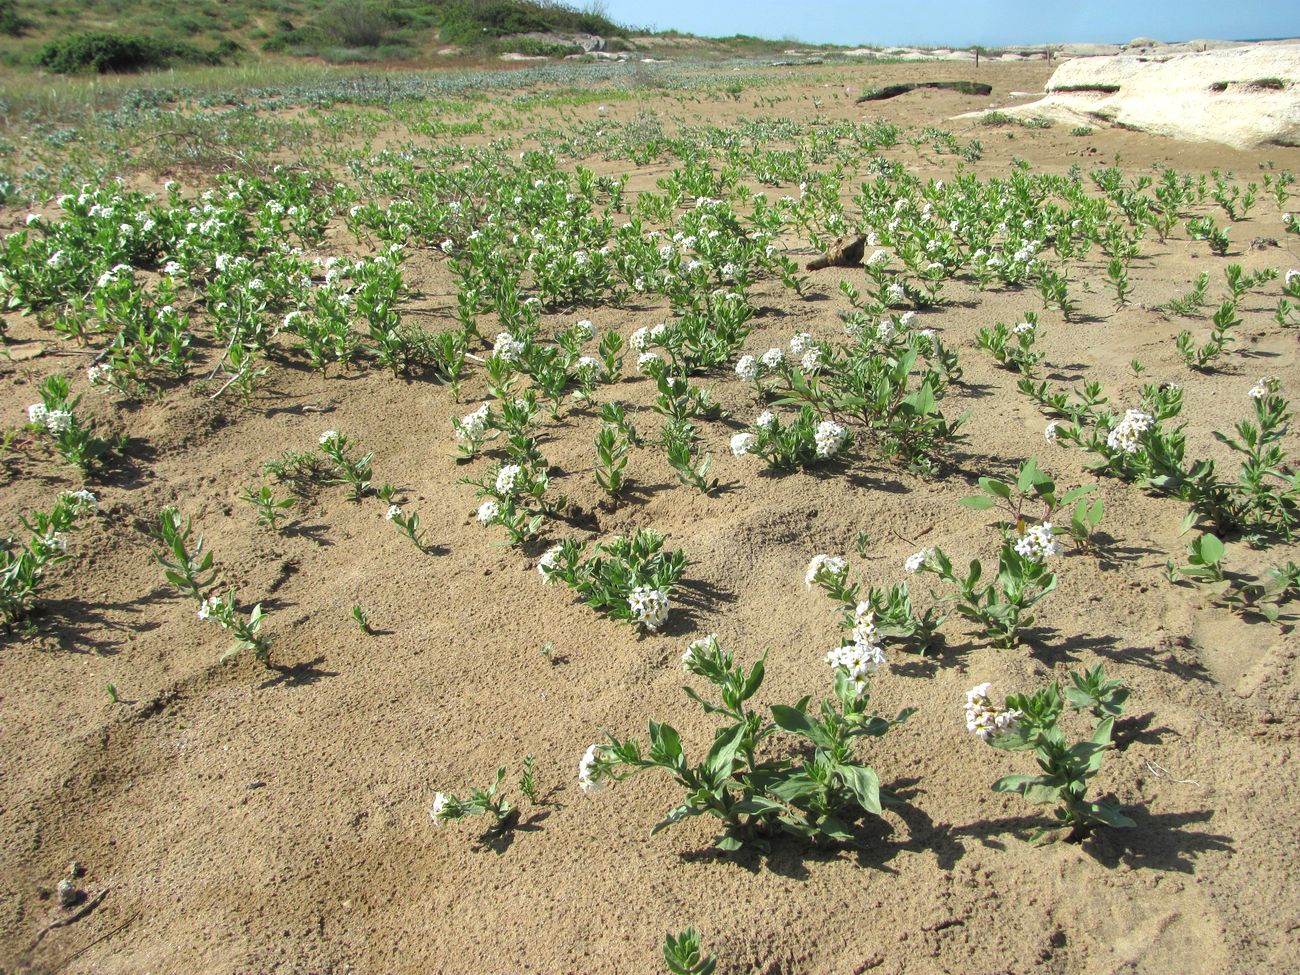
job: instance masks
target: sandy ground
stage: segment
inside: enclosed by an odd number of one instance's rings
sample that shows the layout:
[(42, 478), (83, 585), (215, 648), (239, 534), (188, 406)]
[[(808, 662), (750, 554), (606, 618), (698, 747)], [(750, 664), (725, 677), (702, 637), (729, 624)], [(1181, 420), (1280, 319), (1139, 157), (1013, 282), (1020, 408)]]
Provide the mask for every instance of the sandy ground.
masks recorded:
[[(543, 448), (591, 533), (655, 526), (692, 559), (679, 609), (664, 633), (642, 637), (539, 583), (534, 561), (474, 522), (475, 499), (453, 459), (450, 420), (486, 395), (476, 374), (455, 403), (447, 387), (370, 372), (338, 379), (280, 366), (250, 408), (183, 388), (159, 403), (130, 408), (88, 393), (91, 414), (133, 438), (127, 463), (93, 484), (103, 509), (49, 585), (39, 635), (0, 648), (0, 971), (100, 973), (646, 973), (660, 971), (663, 934), (693, 924), (726, 973), (1264, 973), (1293, 969), (1300, 923), (1292, 756), (1300, 721), (1293, 629), (1246, 622), (1164, 577), (1165, 559), (1183, 554), (1182, 505), (1106, 479), (1103, 554), (1063, 557), (1059, 585), (1019, 650), (994, 650), (950, 622), (943, 651), (926, 659), (898, 654), (873, 685), (880, 713), (917, 706), (915, 718), (864, 749), (884, 782), (908, 800), (853, 851), (779, 841), (768, 856), (712, 854), (710, 825), (697, 819), (651, 838), (649, 828), (678, 800), (667, 777), (651, 774), (589, 796), (577, 789), (576, 762), (602, 731), (644, 737), (647, 718), (672, 722), (700, 755), (713, 727), (682, 694), (681, 649), (710, 631), (746, 661), (771, 648), (763, 706), (828, 690), (824, 651), (839, 640), (829, 601), (803, 588), (805, 563), (817, 552), (852, 554), (857, 532), (870, 534), (870, 558), (852, 558), (872, 583), (899, 581), (905, 556), (936, 543), (957, 557), (994, 555), (988, 517), (957, 505), (979, 474), (1005, 474), (1033, 454), (1064, 484), (1092, 483), (1081, 454), (1043, 443), (1043, 417), (974, 344), (978, 327), (1040, 311), (1047, 378), (1071, 384), (1094, 377), (1132, 405), (1139, 389), (1127, 363), (1141, 357), (1153, 379), (1185, 383), (1191, 455), (1227, 457), (1210, 435), (1247, 414), (1246, 390), (1263, 374), (1300, 391), (1295, 335), (1272, 322), (1276, 284), (1245, 299), (1241, 340), (1218, 372), (1193, 375), (1177, 360), (1172, 337), (1188, 323), (1152, 310), (1224, 263), (1181, 233), (1164, 245), (1149, 240), (1134, 265), (1135, 303), (1115, 313), (1096, 255), (1075, 274), (1083, 318), (1067, 325), (1030, 293), (948, 286), (954, 302), (922, 317), (961, 353), (966, 377), (946, 405), (971, 412), (968, 442), (945, 475), (928, 480), (863, 459), (847, 471), (772, 477), (726, 449), (733, 425), (701, 425), (726, 490), (708, 498), (679, 485), (659, 452), (633, 454), (631, 502), (606, 510), (590, 473), (596, 418), (576, 411), (547, 428)], [(992, 780), (1033, 763), (983, 746), (963, 729), (962, 692), (985, 679), (1006, 693), (1098, 661), (1133, 690), (1099, 783), (1139, 824), (1076, 844), (1028, 845), (1037, 810), (988, 790)], [(868, 111), (792, 75), (783, 104), (617, 102), (618, 118), (647, 107), (724, 123), (750, 113), (853, 119), (879, 113), (908, 126), (938, 125), (985, 142), (979, 176), (1003, 174), (1015, 156), (1046, 172), (1115, 161), (1134, 176), (1156, 163), (1256, 178), (1260, 162), (1297, 170), (1297, 150), (1244, 153), (1111, 131), (1094, 137), (946, 122), (973, 101), (950, 93), (916, 92)], [(282, 449), (311, 449), (325, 428), (342, 430), (375, 452), (375, 480), (395, 482), (437, 545), (422, 555), (384, 521), (381, 502), (348, 503), (340, 488), (324, 488), (282, 536), (260, 530), (238, 495)], [(231, 586), (263, 597), (278, 670), (216, 660), (228, 641), (164, 585), (144, 530), (166, 503), (194, 517)], [(487, 784), (500, 763), (514, 776), (531, 753), (545, 800), (505, 842), (482, 842), (473, 821), (437, 830), (427, 814), (433, 794)], [(803, 329), (822, 339), (840, 335), (838, 269), (815, 275), (815, 300), (802, 301), (771, 282), (749, 348), (761, 350)], [(0, 513), (6, 526), (76, 479), (37, 449), (4, 454)], [(39, 359), (0, 363), (0, 417), (16, 428), (41, 376), (57, 370), (83, 376), (89, 353), (53, 342)], [(1233, 227), (1234, 259), (1250, 268), (1300, 266), (1273, 203)], [(408, 264), (413, 316), (451, 324), (446, 269), (427, 253)], [(105, 897), (86, 918), (32, 941), (60, 911), (46, 893), (75, 860), (86, 868), (80, 885)], [(845, 86), (965, 75), (968, 65), (900, 66), (844, 71)], [(999, 103), (1046, 80), (1046, 65), (981, 66)], [(587, 317), (624, 333), (663, 319), (664, 307), (578, 309), (552, 325)], [(955, 160), (902, 147), (889, 153), (923, 176), (954, 172)], [(732, 375), (709, 383), (742, 422), (755, 410)], [(1231, 546), (1231, 565), (1254, 570), (1296, 552)], [(652, 398), (649, 381), (632, 376), (602, 394), (644, 407)], [(347, 617), (354, 602), (366, 607), (377, 633), (363, 637)], [(9, 316), (13, 341), (37, 339), (34, 323)], [(1280, 239), (1283, 250), (1243, 248), (1256, 235)], [(646, 167), (633, 185), (651, 185), (663, 166)]]

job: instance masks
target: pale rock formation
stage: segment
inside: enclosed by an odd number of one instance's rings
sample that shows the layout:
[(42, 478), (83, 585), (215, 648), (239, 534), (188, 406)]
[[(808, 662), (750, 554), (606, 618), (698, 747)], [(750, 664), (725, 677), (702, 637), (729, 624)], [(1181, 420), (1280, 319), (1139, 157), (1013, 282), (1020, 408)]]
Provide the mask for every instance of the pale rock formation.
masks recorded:
[(1244, 149), (1271, 144), (1300, 146), (1300, 42), (1240, 46), (1193, 53), (1155, 53), (1075, 58), (1063, 63), (1048, 81), (1046, 97), (1034, 102), (1002, 110), (1015, 118), (1045, 117), (1067, 124), (1090, 126), (1114, 124), (1189, 141), (1213, 141)]

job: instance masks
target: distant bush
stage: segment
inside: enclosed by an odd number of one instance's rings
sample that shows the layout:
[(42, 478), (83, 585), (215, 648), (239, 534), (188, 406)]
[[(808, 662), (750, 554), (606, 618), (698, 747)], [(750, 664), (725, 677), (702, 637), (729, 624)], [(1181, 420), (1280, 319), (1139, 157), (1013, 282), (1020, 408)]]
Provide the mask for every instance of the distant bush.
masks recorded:
[(55, 73), (68, 74), (89, 71), (98, 73), (131, 72), (166, 66), (176, 62), (203, 64), (220, 64), (240, 50), (239, 44), (229, 40), (223, 42), (215, 51), (206, 51), (182, 42), (167, 42), (139, 36), (92, 32), (74, 35), (46, 44), (37, 55), (37, 65)]
[(531, 56), (562, 57), (572, 54), (580, 54), (585, 52), (582, 46), (559, 43), (532, 36), (504, 37), (491, 46), (494, 53), (504, 53), (511, 52)]
[(0, 0), (0, 34), (17, 37), (22, 34), (26, 28), (27, 24), (19, 14), (17, 7), (17, 0)]
[(389, 29), (393, 27), (393, 21), (385, 10), (373, 2), (351, 2), (344, 0), (330, 7), (321, 18), (321, 26), (331, 40), (344, 48), (373, 48), (382, 44)]
[(518, 0), (453, 0), (445, 7), (440, 29), (440, 37), (444, 42), (470, 46), (509, 35), (543, 32), (589, 33), (603, 35), (625, 35), (627, 30), (597, 12), (579, 11), (559, 3)]

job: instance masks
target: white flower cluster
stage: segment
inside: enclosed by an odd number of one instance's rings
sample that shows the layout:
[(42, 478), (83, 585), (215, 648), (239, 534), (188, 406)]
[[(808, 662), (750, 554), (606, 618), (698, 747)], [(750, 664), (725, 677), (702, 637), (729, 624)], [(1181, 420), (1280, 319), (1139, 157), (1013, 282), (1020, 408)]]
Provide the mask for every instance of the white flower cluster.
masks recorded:
[(595, 325), (589, 320), (583, 319), (576, 323), (574, 327), (575, 333), (577, 333), (583, 341), (591, 340), (595, 333)]
[(878, 268), (882, 267), (889, 262), (890, 258), (888, 252), (881, 250), (875, 250), (867, 260), (866, 266), (870, 268)]
[(754, 420), (754, 426), (759, 429), (769, 432), (775, 428), (777, 424), (776, 416), (770, 411), (766, 410)]
[(508, 362), (516, 361), (525, 351), (524, 343), (518, 340), (508, 332), (500, 332), (496, 337), (492, 355)]
[(852, 632), (853, 640), (850, 644), (833, 649), (826, 654), (825, 661), (834, 668), (842, 669), (853, 682), (856, 690), (860, 695), (866, 688), (870, 677), (887, 661), (879, 641), (879, 634), (874, 622), (874, 614), (868, 603), (859, 603), (855, 611), (855, 625)]
[(1061, 554), (1062, 546), (1055, 536), (1051, 522), (1043, 522), (1038, 525), (1028, 528), (1015, 544), (1014, 549), (1021, 557), (1034, 562), (1041, 562), (1050, 557)]
[(98, 500), (94, 493), (86, 489), (78, 489), (78, 490), (61, 492), (60, 498), (76, 508), (88, 509), (93, 512), (98, 510)]
[(1136, 409), (1128, 409), (1120, 423), (1110, 431), (1107, 437), (1107, 444), (1111, 449), (1118, 450), (1128, 454), (1135, 452), (1138, 446), (1138, 439), (1140, 435), (1150, 429), (1154, 421), (1151, 415)]
[(818, 554), (811, 559), (808, 565), (805, 577), (805, 585), (809, 590), (816, 583), (818, 575), (824, 571), (829, 575), (838, 578), (848, 569), (848, 562), (842, 557), (823, 554)]
[(759, 364), (757, 359), (752, 355), (747, 354), (740, 357), (735, 366), (735, 373), (742, 380), (748, 382), (752, 382), (758, 377), (759, 369)]
[(319, 444), (323, 446), (335, 440), (338, 436), (337, 431), (332, 430), (328, 430), (323, 432), (319, 440)]
[(478, 508), (476, 517), (481, 524), (485, 525), (489, 525), (496, 520), (500, 513), (499, 505), (493, 499), (487, 499)]
[(399, 505), (393, 504), (388, 509), (385, 515), (386, 520), (392, 521), (397, 517), (401, 515), (401, 508)]
[(1012, 333), (1019, 336), (1033, 333), (1035, 329), (1034, 323), (1028, 321), (1024, 321), (1012, 327)]
[(38, 403), (28, 406), (27, 411), (29, 423), (37, 427), (55, 434), (63, 433), (71, 428), (73, 418), (70, 412), (62, 410), (50, 410), (42, 403)]
[(1022, 716), (1021, 712), (998, 707), (994, 705), (988, 695), (992, 683), (985, 682), (969, 690), (966, 694), (965, 712), (967, 729), (985, 741), (994, 735), (1011, 731)]
[(579, 783), (582, 791), (589, 793), (597, 791), (602, 787), (602, 783), (597, 779), (594, 767), (599, 759), (603, 748), (597, 744), (592, 744), (587, 750), (579, 763), (578, 772)]
[(474, 411), (462, 417), (459, 426), (456, 430), (456, 440), (477, 440), (481, 439), (486, 430), (490, 412), (490, 404), (485, 403)]
[(1273, 377), (1266, 377), (1260, 379), (1248, 392), (1248, 396), (1253, 399), (1260, 400), (1266, 398), (1269, 394), (1278, 390), (1279, 386), (1278, 380)]
[(916, 573), (926, 566), (935, 553), (935, 549), (931, 547), (920, 550), (911, 555), (905, 560), (904, 567), (905, 571), (909, 573)]
[(495, 481), (496, 490), (503, 495), (509, 495), (514, 494), (521, 471), (520, 465), (508, 464), (501, 467), (498, 472)]
[(788, 344), (790, 355), (794, 357), (799, 357), (813, 347), (813, 339), (810, 333), (803, 332), (794, 333)]
[(558, 567), (560, 555), (562, 549), (562, 545), (555, 545), (546, 551), (540, 558), (537, 565), (537, 570), (545, 585), (552, 581), (553, 574)]
[(822, 357), (823, 353), (821, 347), (813, 346), (805, 351), (800, 361), (800, 367), (803, 372), (808, 373), (814, 373), (819, 371), (823, 366)]
[(1059, 421), (1052, 421), (1045, 426), (1043, 434), (1044, 438), (1047, 443), (1056, 443), (1060, 434), (1058, 433)]
[(651, 631), (659, 629), (667, 620), (670, 608), (669, 597), (661, 590), (639, 585), (628, 595), (628, 606), (635, 621)]
[(740, 457), (749, 454), (757, 442), (757, 437), (753, 434), (745, 432), (741, 432), (732, 436), (730, 440), (730, 447), (734, 457)]
[(1300, 270), (1295, 269), (1291, 269), (1286, 272), (1284, 280), (1285, 285), (1287, 289), (1290, 289), (1295, 281), (1300, 278)]
[(430, 809), (430, 814), (435, 826), (441, 827), (446, 817), (446, 809), (451, 799), (445, 794), (440, 792), (435, 794), (432, 805)]
[(784, 364), (785, 358), (783, 350), (778, 347), (772, 347), (763, 354), (760, 360), (761, 364), (766, 368), (770, 370), (774, 370), (779, 368)]
[(716, 634), (711, 634), (706, 637), (695, 640), (688, 645), (682, 657), (683, 670), (692, 671), (692, 664), (696, 663), (697, 659), (696, 654), (704, 652), (717, 652), (718, 648)]
[(830, 420), (823, 420), (818, 426), (814, 435), (817, 456), (821, 458), (829, 458), (840, 452), (846, 444), (849, 438), (849, 431), (842, 425)]

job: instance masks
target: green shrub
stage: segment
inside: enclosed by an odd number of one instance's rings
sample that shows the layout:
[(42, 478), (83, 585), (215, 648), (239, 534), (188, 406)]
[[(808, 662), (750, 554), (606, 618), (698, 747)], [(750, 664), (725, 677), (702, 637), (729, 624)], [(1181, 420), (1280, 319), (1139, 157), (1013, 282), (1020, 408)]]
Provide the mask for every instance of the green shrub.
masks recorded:
[(131, 72), (166, 66), (176, 61), (202, 64), (219, 64), (240, 48), (232, 41), (223, 42), (216, 51), (208, 52), (182, 42), (166, 42), (151, 38), (102, 32), (92, 32), (74, 35), (46, 44), (37, 55), (38, 65), (54, 73), (68, 74), (89, 71), (98, 73)]
[(27, 25), (23, 18), (19, 15), (17, 7), (17, 0), (0, 0), (0, 34), (17, 37), (23, 33)]
[(441, 40), (462, 45), (475, 45), (509, 35), (537, 32), (575, 32), (605, 35), (626, 35), (626, 29), (597, 13), (579, 11), (558, 3), (542, 3), (525, 0), (452, 0), (445, 8), (440, 29)]
[(358, 3), (345, 0), (334, 5), (326, 11), (321, 20), (322, 27), (331, 40), (344, 48), (374, 48), (381, 44), (393, 23), (388, 14), (376, 3)]
[(563, 57), (570, 54), (581, 54), (585, 50), (580, 46), (554, 42), (531, 36), (505, 37), (492, 44), (492, 50), (496, 53), (512, 52), (530, 56)]

